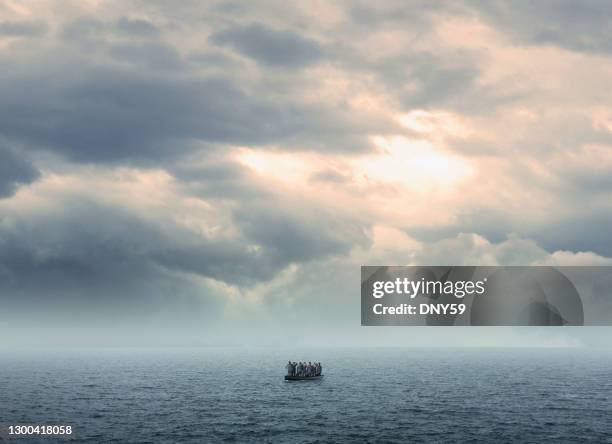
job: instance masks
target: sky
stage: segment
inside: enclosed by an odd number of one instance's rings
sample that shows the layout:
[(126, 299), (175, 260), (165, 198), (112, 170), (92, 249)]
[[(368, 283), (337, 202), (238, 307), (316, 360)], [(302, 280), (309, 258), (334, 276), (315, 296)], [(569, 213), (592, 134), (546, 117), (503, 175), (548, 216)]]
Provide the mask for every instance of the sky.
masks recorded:
[(172, 2), (125, 0), (32, 1), (0, 0), (0, 344), (103, 344), (239, 345), (314, 344), (365, 345), (579, 345), (610, 342), (610, 329), (360, 328), (360, 265), (612, 265), (612, 4), (601, 1), (338, 1)]

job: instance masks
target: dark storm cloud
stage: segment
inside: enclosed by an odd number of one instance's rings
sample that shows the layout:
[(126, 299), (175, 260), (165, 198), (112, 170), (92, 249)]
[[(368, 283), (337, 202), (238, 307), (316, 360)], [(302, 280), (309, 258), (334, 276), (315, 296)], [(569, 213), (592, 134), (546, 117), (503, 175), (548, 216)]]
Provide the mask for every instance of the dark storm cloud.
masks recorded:
[(203, 166), (175, 165), (169, 167), (169, 171), (184, 184), (185, 192), (191, 195), (200, 197), (206, 200), (229, 200), (234, 201), (247, 199), (271, 197), (270, 193), (254, 185), (247, 170), (238, 163), (227, 161), (216, 161)]
[[(273, 79), (265, 74), (268, 67), (301, 67), (315, 62), (324, 56), (324, 49), (315, 41), (288, 30), (282, 30), (259, 23), (227, 27), (209, 37), (221, 47), (203, 45), (199, 53), (183, 51), (163, 39), (161, 29), (151, 21), (126, 15), (113, 19), (101, 15), (73, 17), (57, 24), (60, 33), (51, 37), (50, 46), (30, 48), (26, 57), (9, 52), (0, 55), (0, 64), (5, 67), (0, 84), (0, 134), (10, 142), (30, 149), (55, 151), (76, 162), (134, 163), (167, 166), (168, 162), (192, 151), (196, 146), (245, 145), (253, 146), (282, 145), (287, 149), (344, 152), (371, 149), (367, 135), (398, 127), (397, 123), (350, 108), (342, 101), (308, 100), (303, 97), (303, 87), (298, 79), (275, 70), (279, 76)], [(233, 56), (225, 47), (230, 47), (261, 62), (258, 67), (263, 75), (255, 82), (243, 58)]]
[[(605, 165), (581, 171), (569, 155), (568, 170), (557, 175), (555, 153), (590, 143), (608, 145), (607, 114), (602, 112), (595, 129), (590, 113), (607, 97), (574, 80), (586, 77), (565, 67), (575, 56), (555, 53), (548, 62), (519, 45), (552, 45), (600, 54), (609, 50), (609, 5), (590, 2), (575, 7), (567, 2), (359, 1), (308, 8), (291, 2), (128, 1), (116, 3), (73, 2), (65, 7), (21, 7), (41, 21), (0, 23), (0, 39), (7, 43), (0, 52), (0, 142), (0, 178), (0, 318), (28, 326), (38, 318), (56, 324), (59, 312), (86, 325), (99, 316), (105, 329), (115, 329), (118, 318), (137, 328), (139, 319), (161, 335), (174, 327), (182, 332), (185, 312), (199, 325), (215, 324), (213, 343), (235, 311), (251, 308), (275, 318), (298, 316), (306, 323), (324, 319), (331, 325), (355, 323), (352, 281), (360, 260), (436, 262), (486, 260), (491, 248), (496, 261), (514, 263), (555, 250), (592, 251), (612, 257), (606, 199), (610, 184)], [(495, 162), (509, 165), (500, 176), (431, 186), (427, 176), (422, 189), (432, 189), (432, 205), (412, 205), (411, 192), (394, 173), (379, 179), (387, 163), (367, 165), (360, 153), (371, 148), (373, 135), (432, 141), (432, 154), (471, 155), (465, 162), (477, 174), (489, 166), (479, 161), (482, 154), (496, 155)], [(433, 229), (431, 223), (404, 231), (424, 243), (417, 249), (391, 238), (402, 222), (413, 225), (442, 201), (451, 225)], [(432, 133), (405, 130), (396, 120), (398, 113), (434, 107)], [(551, 120), (517, 123), (498, 105), (507, 103)], [(465, 140), (446, 137), (446, 117), (475, 132)], [(506, 252), (480, 239), (503, 243), (512, 232), (528, 240)], [(495, 123), (507, 119), (512, 141), (488, 136)], [(493, 35), (491, 43), (447, 34), (451, 29)], [(533, 189), (534, 199), (502, 207), (515, 185), (517, 200)], [(602, 76), (602, 58), (583, 58), (587, 65), (592, 59), (595, 82)], [(492, 191), (483, 199), (470, 199), (469, 191), (483, 185)], [(584, 116), (580, 130), (563, 111), (572, 109)], [(387, 152), (370, 150), (373, 159), (395, 160), (393, 149)], [(544, 167), (540, 178), (523, 173), (531, 163)], [(247, 330), (255, 342), (268, 327)], [(40, 182), (20, 193), (14, 193), (40, 176)], [(381, 228), (381, 237), (374, 243), (373, 227)], [(299, 165), (294, 178), (285, 165)]]
[(315, 208), (311, 208), (303, 214), (295, 211), (280, 203), (273, 203), (269, 196), (258, 195), (253, 197), (265, 197), (248, 204), (244, 202), (233, 211), (233, 223), (242, 236), (235, 240), (212, 239), (194, 239), (180, 247), (172, 246), (152, 252), (152, 258), (158, 263), (170, 269), (198, 274), (236, 285), (243, 286), (270, 280), (290, 264), (306, 262), (346, 254), (356, 245), (367, 245), (370, 241), (366, 228), (358, 221), (345, 217), (327, 215)]
[[(183, 154), (193, 141), (256, 145), (284, 142), (296, 149), (322, 149), (334, 151), (362, 150), (368, 146), (365, 134), (380, 123), (351, 115), (347, 110), (326, 104), (303, 104), (287, 95), (272, 99), (244, 89), (230, 78), (217, 76), (199, 77), (183, 72), (147, 72), (139, 67), (97, 66), (78, 66), (80, 61), (52, 61), (45, 67), (36, 64), (15, 66), (10, 64), (10, 59), (3, 59), (9, 67), (0, 83), (0, 132), (9, 140), (62, 153), (72, 160), (81, 162), (165, 159)], [(136, 47), (132, 46), (114, 47), (113, 54), (134, 63), (140, 61), (147, 65), (176, 66), (179, 62), (175, 52), (161, 46)]]
[(209, 37), (212, 42), (219, 45), (229, 45), (241, 53), (257, 61), (267, 65), (291, 68), (297, 68), (309, 65), (321, 59), (324, 55), (324, 51), (318, 42), (301, 36), (291, 31), (273, 29), (258, 23), (249, 25), (232, 27), (215, 33)]
[(296, 209), (271, 203), (259, 203), (257, 204), (245, 204), (236, 209), (234, 215), (237, 225), (244, 232), (246, 237), (258, 245), (263, 246), (273, 260), (282, 263), (302, 262), (333, 255), (342, 255), (347, 253), (356, 245), (366, 246), (370, 241), (364, 225), (358, 221), (322, 213), (313, 209), (301, 212)]
[[(168, 286), (173, 287), (179, 295), (188, 287), (187, 283), (167, 275), (146, 257), (147, 245), (154, 244), (159, 235), (147, 223), (116, 208), (104, 207), (87, 201), (57, 201), (57, 211), (37, 213), (27, 216), (4, 213), (0, 221), (0, 299), (5, 313), (18, 312), (26, 307), (37, 307), (36, 311), (55, 315), (60, 311), (77, 317), (81, 313), (88, 313), (89, 318), (103, 312), (119, 313), (155, 310), (158, 305), (156, 299), (162, 297)], [(171, 301), (161, 305), (171, 306)]]
[[(162, 215), (141, 215), (102, 201), (103, 190), (88, 190), (85, 198), (49, 197), (49, 210), (15, 211), (7, 204), (0, 219), (0, 297), (5, 307), (38, 305), (91, 313), (128, 307), (132, 313), (144, 307), (167, 307), (183, 295), (206, 306), (218, 304), (210, 294), (198, 295), (192, 279), (208, 278), (240, 287), (270, 280), (291, 264), (346, 254), (356, 244), (368, 243), (368, 237), (360, 223), (312, 209), (300, 217), (293, 215), (288, 202), (277, 202), (275, 197), (254, 183), (247, 170), (223, 155), (226, 144), (256, 146), (274, 145), (289, 150), (356, 151), (369, 146), (365, 136), (381, 123), (356, 114), (343, 103), (303, 101), (299, 79), (283, 78), (275, 94), (252, 79), (244, 68), (251, 65), (237, 52), (260, 61), (259, 69), (306, 66), (323, 58), (323, 50), (318, 43), (297, 34), (260, 25), (229, 28), (214, 37), (219, 47), (202, 46), (194, 56), (163, 39), (161, 29), (150, 22), (125, 17), (117, 19), (82, 17), (57, 26), (60, 31), (45, 48), (28, 47), (28, 54), (2, 53), (0, 59), (3, 70), (0, 80), (0, 135), (23, 151), (0, 151), (0, 192), (9, 197), (17, 184), (33, 182), (39, 173), (25, 161), (25, 154), (44, 158), (46, 150), (60, 155), (63, 172), (69, 172), (75, 163), (98, 163), (97, 168), (138, 165), (165, 169), (173, 175), (177, 200), (203, 198), (216, 209), (225, 205), (235, 209), (228, 221), (234, 238), (216, 237), (190, 231)], [(190, 154), (200, 159), (214, 152), (221, 160), (197, 166), (186, 163)], [(264, 75), (262, 82), (276, 82)]]
[(264, 211), (257, 204), (235, 210), (236, 235), (230, 237), (209, 235), (187, 229), (167, 218), (146, 217), (122, 208), (87, 198), (58, 198), (53, 208), (21, 214), (5, 211), (0, 221), (0, 298), (7, 301), (22, 298), (46, 298), (50, 293), (61, 299), (74, 298), (86, 305), (88, 300), (104, 296), (108, 304), (142, 300), (151, 297), (139, 287), (150, 289), (150, 281), (178, 279), (174, 272), (193, 274), (240, 286), (269, 280), (290, 264), (347, 253), (354, 245), (368, 242), (364, 229), (355, 222), (330, 221), (314, 208), (308, 212), (317, 214), (307, 219), (295, 216), (287, 209), (279, 209), (272, 205)]
[[(57, 151), (76, 161), (110, 161), (147, 157), (153, 154), (160, 156), (170, 142), (199, 137), (222, 141), (230, 138), (245, 139), (254, 129), (249, 125), (248, 116), (251, 112), (242, 93), (229, 81), (222, 79), (186, 79), (182, 82), (173, 78), (114, 69), (84, 70), (79, 79), (69, 80), (37, 70), (24, 78), (14, 79), (14, 84), (3, 82), (0, 86), (4, 99), (0, 105), (0, 130), (5, 137), (27, 143), (40, 148)], [(58, 68), (58, 72), (70, 69), (69, 65)]]
[(45, 22), (39, 21), (0, 21), (0, 37), (37, 37), (44, 36), (48, 31), (48, 26)]
[(609, 2), (597, 0), (574, 1), (570, 0), (541, 0), (537, 1), (527, 0), (472, 0), (467, 3), (472, 5), (486, 17), (509, 34), (520, 40), (536, 44), (550, 44), (577, 51), (596, 52), (612, 52), (612, 8)]
[(227, 79), (217, 78), (200, 79), (167, 77), (115, 69), (99, 69), (84, 72), (80, 80), (66, 84), (56, 77), (47, 79), (40, 71), (26, 79), (16, 79), (15, 83), (31, 86), (30, 94), (37, 95), (32, 101), (25, 101), (23, 87), (3, 83), (0, 87), (4, 99), (0, 105), (0, 130), (6, 137), (63, 153), (69, 158), (78, 161), (112, 161), (148, 157), (152, 155), (164, 157), (164, 152), (172, 144), (181, 149), (180, 141), (195, 139), (220, 142), (249, 143), (262, 143), (284, 135), (282, 126), (267, 125), (267, 121), (280, 121), (283, 115), (271, 105), (250, 100), (237, 86)]
[(24, 157), (19, 151), (0, 145), (0, 199), (10, 196), (15, 192), (19, 185), (31, 183), (39, 177), (39, 173), (29, 160)]
[(37, 213), (30, 216), (4, 215), (0, 221), (0, 299), (5, 309), (32, 306), (78, 313), (83, 310), (94, 314), (99, 308), (113, 311), (122, 307), (134, 311), (160, 308), (165, 310), (179, 302), (182, 297), (187, 297), (204, 306), (217, 303), (211, 295), (195, 290), (189, 279), (173, 272), (199, 273), (204, 276), (230, 280), (259, 279), (253, 257), (238, 243), (207, 240), (167, 224), (162, 227), (154, 222), (115, 207), (84, 200), (62, 201), (57, 211)]
[(165, 249), (153, 252), (152, 256), (157, 263), (171, 270), (196, 274), (234, 285), (244, 286), (269, 280), (289, 264), (279, 262), (266, 251), (260, 252), (255, 252), (239, 242), (220, 242), (210, 241), (210, 242), (174, 247), (170, 246)]

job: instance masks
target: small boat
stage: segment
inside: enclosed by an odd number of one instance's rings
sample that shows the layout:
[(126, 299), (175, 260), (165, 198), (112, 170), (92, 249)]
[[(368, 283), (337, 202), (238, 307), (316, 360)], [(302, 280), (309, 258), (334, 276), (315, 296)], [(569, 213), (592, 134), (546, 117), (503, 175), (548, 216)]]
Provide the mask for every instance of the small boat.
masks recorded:
[(325, 375), (311, 376), (295, 376), (285, 375), (284, 379), (287, 381), (293, 381), (312, 380), (317, 380), (321, 379)]

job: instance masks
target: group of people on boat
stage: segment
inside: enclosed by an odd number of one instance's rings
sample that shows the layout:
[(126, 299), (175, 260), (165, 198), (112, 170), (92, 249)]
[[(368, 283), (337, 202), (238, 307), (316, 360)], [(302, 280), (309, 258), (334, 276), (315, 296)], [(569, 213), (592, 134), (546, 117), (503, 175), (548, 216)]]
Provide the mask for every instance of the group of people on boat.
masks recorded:
[(288, 376), (314, 377), (322, 375), (322, 366), (320, 362), (314, 362), (316, 363), (308, 362), (294, 362), (288, 361), (288, 363), (286, 366)]

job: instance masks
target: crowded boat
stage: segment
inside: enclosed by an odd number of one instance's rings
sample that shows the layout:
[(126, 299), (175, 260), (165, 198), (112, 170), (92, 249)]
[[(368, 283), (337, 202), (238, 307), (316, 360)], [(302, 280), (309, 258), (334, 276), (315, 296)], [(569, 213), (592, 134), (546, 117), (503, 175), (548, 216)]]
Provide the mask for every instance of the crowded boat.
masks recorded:
[(320, 362), (296, 362), (288, 361), (286, 368), (288, 377), (313, 378), (322, 376), (322, 366)]

